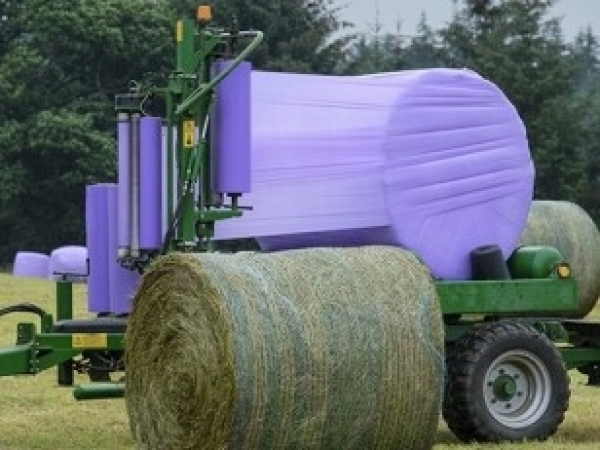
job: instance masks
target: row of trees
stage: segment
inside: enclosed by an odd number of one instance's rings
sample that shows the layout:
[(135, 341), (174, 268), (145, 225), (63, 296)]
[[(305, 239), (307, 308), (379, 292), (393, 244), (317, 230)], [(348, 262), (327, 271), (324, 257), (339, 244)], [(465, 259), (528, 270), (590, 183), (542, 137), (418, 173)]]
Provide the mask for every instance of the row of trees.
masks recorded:
[[(197, 0), (53, 0), (0, 0), (0, 262), (9, 262), (19, 247), (47, 251), (66, 242), (84, 242), (84, 195), (86, 183), (115, 180), (115, 121), (112, 107), (114, 94), (123, 91), (130, 80), (161, 79), (172, 69), (174, 52), (173, 25), (177, 17), (192, 12)], [(569, 199), (583, 205), (596, 219), (600, 219), (600, 75), (597, 37), (589, 30), (583, 30), (573, 42), (566, 42), (559, 22), (548, 14), (556, 0), (461, 0), (452, 21), (440, 30), (431, 29), (424, 17), (415, 36), (406, 37), (399, 26), (397, 33), (382, 33), (376, 22), (372, 33), (359, 34), (341, 18), (341, 11), (334, 0), (213, 0), (217, 22), (225, 24), (235, 15), (242, 29), (261, 29), (267, 40), (253, 60), (256, 67), (276, 71), (351, 74), (441, 66), (472, 68), (499, 85), (515, 104), (526, 124), (537, 168), (536, 195), (541, 198)]]

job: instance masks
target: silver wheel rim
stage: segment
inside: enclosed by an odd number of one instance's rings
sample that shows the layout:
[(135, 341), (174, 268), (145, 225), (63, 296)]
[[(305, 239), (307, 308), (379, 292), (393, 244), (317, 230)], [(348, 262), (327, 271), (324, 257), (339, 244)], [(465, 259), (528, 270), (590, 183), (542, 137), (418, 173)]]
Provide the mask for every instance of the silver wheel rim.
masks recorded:
[(484, 400), (489, 413), (501, 424), (510, 428), (524, 428), (533, 424), (541, 418), (545, 412), (553, 395), (550, 374), (546, 366), (540, 358), (531, 352), (523, 350), (514, 350), (504, 353), (494, 360), (487, 371), (483, 383)]

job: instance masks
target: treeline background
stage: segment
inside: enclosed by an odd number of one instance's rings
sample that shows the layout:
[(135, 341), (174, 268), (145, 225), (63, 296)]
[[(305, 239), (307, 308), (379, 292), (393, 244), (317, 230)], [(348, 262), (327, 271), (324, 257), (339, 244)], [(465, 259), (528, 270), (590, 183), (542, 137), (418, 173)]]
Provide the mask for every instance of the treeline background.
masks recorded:
[[(84, 208), (86, 184), (116, 181), (116, 161), (114, 95), (126, 90), (131, 80), (162, 83), (174, 64), (174, 22), (184, 14), (193, 14), (198, 1), (165, 0), (0, 0), (0, 264), (11, 262), (17, 250), (49, 251), (59, 245), (85, 243)], [(575, 39), (567, 40), (558, 19), (550, 14), (556, 0), (459, 0), (455, 15), (445, 27), (434, 30), (424, 16), (415, 35), (407, 36), (399, 25), (395, 33), (384, 33), (375, 11), (369, 33), (358, 33), (353, 25), (342, 20), (340, 6), (335, 0), (211, 0), (217, 24), (227, 27), (235, 16), (241, 29), (263, 30), (267, 40), (253, 59), (255, 67), (266, 70), (329, 74), (358, 74), (428, 67), (469, 67), (497, 84), (516, 106), (525, 123), (536, 166), (536, 198), (572, 200), (584, 207), (596, 221), (600, 220), (600, 74), (598, 37), (589, 29), (582, 29)]]

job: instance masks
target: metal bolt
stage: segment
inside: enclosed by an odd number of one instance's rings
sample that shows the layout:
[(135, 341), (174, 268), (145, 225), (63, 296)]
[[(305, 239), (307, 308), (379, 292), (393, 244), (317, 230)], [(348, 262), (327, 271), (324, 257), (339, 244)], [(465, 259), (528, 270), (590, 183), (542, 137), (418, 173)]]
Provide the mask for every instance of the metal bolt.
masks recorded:
[(518, 396), (522, 396), (524, 394), (520, 391), (518, 391), (516, 395)]
[(499, 372), (502, 376), (505, 372), (505, 370), (503, 369), (499, 369)]
[(511, 403), (508, 403), (504, 406), (508, 409), (511, 407)]
[(491, 401), (491, 403), (495, 404), (497, 401), (494, 397)]

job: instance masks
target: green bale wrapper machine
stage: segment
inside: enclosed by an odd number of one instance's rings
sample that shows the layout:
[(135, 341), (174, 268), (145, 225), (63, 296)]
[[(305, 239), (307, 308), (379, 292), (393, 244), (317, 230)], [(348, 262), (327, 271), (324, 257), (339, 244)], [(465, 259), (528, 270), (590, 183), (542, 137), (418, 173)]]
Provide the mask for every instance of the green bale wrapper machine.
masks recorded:
[[(482, 276), (477, 280), (436, 282), (445, 324), (447, 350), (446, 385), (443, 412), (450, 429), (462, 440), (497, 441), (547, 438), (553, 434), (562, 421), (569, 402), (568, 370), (576, 369), (588, 376), (590, 385), (600, 385), (600, 323), (563, 318), (578, 309), (578, 285), (567, 262), (557, 250), (547, 247), (521, 247), (510, 257), (505, 276)], [(166, 181), (160, 192), (166, 196), (166, 231), (159, 246), (149, 250), (133, 245), (119, 255), (119, 264), (128, 270), (140, 273), (157, 256), (171, 251), (195, 252), (214, 251), (215, 222), (242, 216), (244, 208), (239, 203), (239, 192), (214, 192), (215, 160), (209, 124), (217, 87), (256, 50), (262, 40), (262, 33), (239, 31), (235, 24), (226, 29), (212, 27), (209, 8), (200, 6), (197, 18), (178, 21), (176, 29), (177, 64), (165, 87), (137, 88), (116, 98), (116, 108), (120, 120), (130, 123), (132, 165), (139, 154), (139, 121), (149, 97), (160, 98), (164, 105), (164, 121), (166, 133)], [(56, 315), (51, 314), (32, 304), (18, 304), (0, 309), (0, 314), (29, 313), (39, 316), (39, 323), (19, 323), (15, 346), (0, 349), (0, 376), (33, 375), (55, 367), (59, 386), (74, 386), (74, 395), (79, 400), (123, 397), (126, 382), (112, 379), (124, 371), (123, 355), (127, 315), (111, 315), (82, 320), (73, 317), (73, 287), (67, 276), (56, 281)], [(484, 260), (483, 267), (498, 254), (489, 248), (473, 250)], [(90, 384), (75, 386), (75, 373), (89, 375)], [(224, 70), (215, 73), (213, 64), (221, 59), (230, 61)], [(129, 219), (140, 224), (139, 212), (133, 208)], [(132, 189), (132, 204), (140, 190)]]

